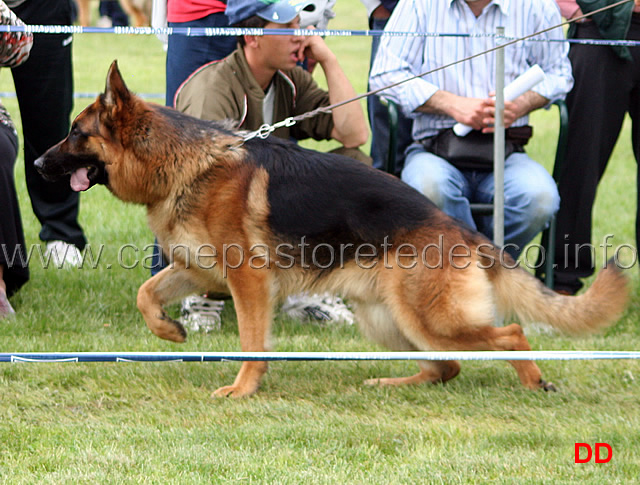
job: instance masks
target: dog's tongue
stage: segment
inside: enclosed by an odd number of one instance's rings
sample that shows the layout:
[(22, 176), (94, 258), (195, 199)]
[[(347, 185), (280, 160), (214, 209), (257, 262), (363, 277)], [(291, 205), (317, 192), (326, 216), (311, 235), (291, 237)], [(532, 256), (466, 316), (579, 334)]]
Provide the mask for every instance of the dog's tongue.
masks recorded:
[(70, 183), (72, 189), (77, 192), (87, 190), (90, 186), (90, 181), (87, 175), (89, 170), (85, 167), (77, 169), (71, 176)]

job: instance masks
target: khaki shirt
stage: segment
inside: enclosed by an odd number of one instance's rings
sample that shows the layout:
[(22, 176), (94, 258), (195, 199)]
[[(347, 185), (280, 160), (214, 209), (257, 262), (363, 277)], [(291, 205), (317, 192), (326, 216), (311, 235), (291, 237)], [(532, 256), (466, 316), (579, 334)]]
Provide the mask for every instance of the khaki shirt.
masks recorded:
[[(251, 72), (245, 57), (243, 49), (239, 47), (225, 59), (204, 65), (192, 74), (179, 89), (175, 98), (175, 106), (178, 110), (195, 117), (208, 120), (218, 120), (230, 119), (238, 122), (238, 128), (251, 131), (256, 130), (264, 123), (262, 106), (265, 94)], [(330, 104), (328, 92), (320, 89), (309, 73), (299, 66), (290, 71), (278, 71), (271, 82), (274, 89), (274, 102), (273, 121), (277, 122)], [(333, 123), (332, 114), (320, 114), (289, 127), (280, 128), (273, 133), (282, 138), (327, 140), (331, 138)]]

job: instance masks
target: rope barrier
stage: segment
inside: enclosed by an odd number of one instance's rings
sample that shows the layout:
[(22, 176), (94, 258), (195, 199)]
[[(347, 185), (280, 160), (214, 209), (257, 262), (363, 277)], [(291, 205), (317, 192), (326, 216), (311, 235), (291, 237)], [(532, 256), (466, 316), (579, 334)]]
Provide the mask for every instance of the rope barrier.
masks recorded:
[(60, 363), (71, 362), (78, 363), (101, 362), (205, 362), (280, 361), (410, 361), (422, 360), (443, 361), (447, 360), (470, 361), (490, 361), (515, 360), (537, 361), (546, 360), (550, 361), (597, 360), (640, 360), (640, 352), (630, 351), (435, 351), (427, 352), (413, 351), (411, 352), (40, 352), (0, 353), (0, 363), (16, 363), (20, 362), (43, 363)]
[[(333, 29), (325, 30), (297, 29), (268, 29), (225, 27), (210, 28), (200, 27), (171, 27), (163, 28), (141, 27), (87, 27), (71, 25), (32, 25), (20, 26), (0, 25), (0, 32), (23, 32), (53, 34), (103, 34), (126, 35), (181, 35), (194, 37), (207, 36), (228, 36), (251, 35), (261, 36), (268, 35), (287, 35), (303, 36), (320, 35), (324, 37), (380, 37), (385, 36), (463, 38), (489, 38), (496, 37), (495, 33), (474, 34), (466, 33), (420, 32), (371, 30), (337, 30)], [(564, 42), (568, 43), (635, 47), (640, 46), (640, 41), (636, 40), (576, 39), (526, 39), (532, 42)], [(508, 41), (517, 40), (517, 38), (506, 36), (502, 37)]]

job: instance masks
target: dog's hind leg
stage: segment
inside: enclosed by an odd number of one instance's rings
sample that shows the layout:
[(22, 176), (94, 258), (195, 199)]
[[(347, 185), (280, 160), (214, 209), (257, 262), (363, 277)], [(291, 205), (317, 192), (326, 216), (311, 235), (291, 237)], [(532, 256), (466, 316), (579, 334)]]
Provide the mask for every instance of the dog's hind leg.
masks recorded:
[[(520, 325), (514, 323), (504, 327), (496, 327), (490, 326), (472, 329), (459, 335), (456, 339), (457, 344), (449, 348), (469, 350), (514, 351), (529, 351), (531, 348)], [(543, 380), (541, 371), (535, 362), (523, 360), (507, 361), (515, 368), (522, 384), (526, 387), (533, 390), (540, 389), (547, 391), (556, 391), (555, 386)]]
[[(503, 350), (526, 351), (530, 351), (531, 348), (520, 325), (514, 323), (505, 327), (497, 328), (493, 328), (494, 338), (498, 347), (503, 347)], [(514, 360), (508, 362), (515, 368), (522, 384), (529, 389), (543, 389), (546, 391), (557, 391), (554, 385), (543, 380), (541, 372), (536, 363), (532, 361), (526, 361)]]
[(443, 383), (457, 376), (460, 370), (460, 364), (456, 361), (416, 361), (421, 371), (411, 376), (405, 377), (383, 378), (376, 378), (365, 380), (365, 385), (394, 386), (398, 386), (414, 384), (418, 384), (423, 382), (438, 383)]
[[(394, 351), (415, 351), (419, 349), (414, 345), (403, 335), (394, 322), (392, 314), (384, 304), (363, 304), (356, 307), (356, 319), (363, 334), (372, 340)], [(417, 374), (406, 377), (384, 378), (376, 378), (365, 381), (365, 385), (395, 386), (417, 384), (424, 382), (443, 383), (457, 376), (461, 368), (457, 361), (416, 361), (421, 370)]]
[[(451, 350), (519, 351), (530, 350), (530, 346), (520, 326), (515, 324), (504, 327), (494, 327), (496, 316), (492, 288), (484, 273), (473, 265), (465, 269), (451, 270), (443, 280), (447, 286), (440, 285), (437, 297), (426, 300), (426, 304), (421, 304), (419, 288), (414, 292), (409, 284), (399, 288), (394, 303), (394, 316), (403, 335), (418, 349)], [(542, 380), (540, 369), (533, 361), (510, 361), (518, 373), (521, 382), (526, 388), (552, 390), (553, 386)]]
[(201, 289), (191, 278), (188, 271), (175, 265), (174, 267), (167, 267), (145, 282), (139, 289), (137, 297), (137, 305), (144, 318), (147, 325), (154, 334), (161, 338), (177, 342), (183, 342), (186, 338), (187, 333), (181, 323), (169, 317), (163, 307), (165, 305), (197, 291)]
[[(433, 347), (440, 350), (475, 350), (498, 351), (527, 351), (531, 348), (520, 326), (514, 323), (505, 327), (495, 327), (491, 325), (479, 325), (477, 321), (469, 324), (468, 320), (463, 326), (460, 321), (456, 322), (456, 317), (461, 316), (450, 313), (439, 315), (435, 311), (430, 317), (432, 322), (424, 336)], [(556, 390), (553, 385), (544, 381), (541, 376), (541, 372), (538, 366), (532, 361), (515, 361), (508, 361), (516, 370), (522, 384), (530, 389)], [(433, 323), (438, 321), (439, 317), (448, 320), (448, 326), (443, 319), (438, 323)]]

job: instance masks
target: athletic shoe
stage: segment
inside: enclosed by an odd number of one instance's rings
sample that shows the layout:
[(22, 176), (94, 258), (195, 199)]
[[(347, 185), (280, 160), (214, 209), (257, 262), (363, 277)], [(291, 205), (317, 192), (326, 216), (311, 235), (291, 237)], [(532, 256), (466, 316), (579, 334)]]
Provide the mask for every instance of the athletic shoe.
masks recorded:
[(81, 261), (81, 254), (79, 249), (75, 245), (59, 240), (47, 242), (45, 254), (44, 253), (45, 258), (50, 258), (50, 260), (56, 267), (61, 268), (66, 265), (69, 267), (77, 267)]
[(106, 16), (102, 16), (97, 20), (96, 25), (96, 27), (103, 28), (109, 28), (113, 27), (113, 23), (111, 18), (105, 15)]
[(354, 315), (340, 297), (328, 293), (318, 294), (312, 294), (303, 293), (295, 295), (288, 296), (281, 310), (292, 318), (303, 319), (309, 319), (321, 322), (342, 322), (350, 325), (354, 323)]
[(203, 295), (192, 295), (182, 300), (181, 317), (182, 324), (189, 329), (195, 331), (201, 330), (207, 333), (221, 328), (221, 313), (224, 307), (224, 301), (216, 300), (212, 300)]

